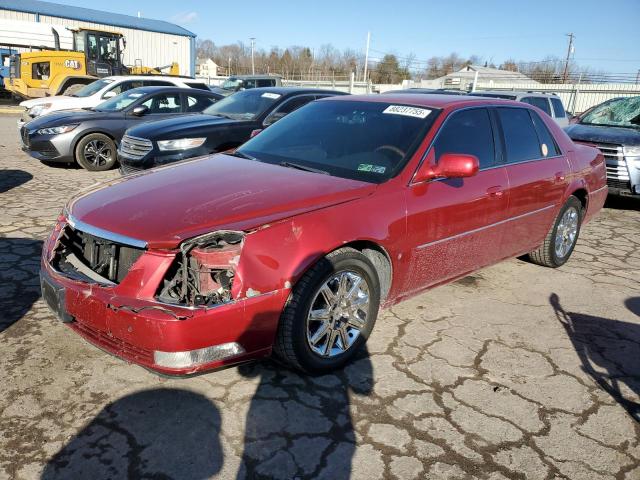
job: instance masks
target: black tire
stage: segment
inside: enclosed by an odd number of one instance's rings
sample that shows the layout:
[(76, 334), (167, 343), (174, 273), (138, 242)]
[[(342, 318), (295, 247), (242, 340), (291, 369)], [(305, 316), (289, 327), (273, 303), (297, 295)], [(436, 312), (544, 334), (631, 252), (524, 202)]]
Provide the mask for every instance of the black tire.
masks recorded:
[[(330, 253), (319, 261), (304, 275), (294, 287), (281, 316), (274, 346), (275, 355), (289, 366), (309, 374), (323, 374), (342, 367), (350, 361), (367, 340), (374, 326), (380, 303), (380, 284), (375, 268), (366, 256), (353, 248), (343, 248)], [(364, 326), (360, 329), (360, 333), (349, 347), (335, 356), (324, 357), (313, 351), (307, 339), (307, 319), (314, 300), (321, 286), (333, 276), (342, 272), (353, 272), (365, 279), (369, 293), (369, 302)]]
[[(528, 257), (533, 263), (552, 268), (560, 267), (568, 261), (574, 249), (578, 239), (583, 215), (583, 206), (579, 199), (574, 196), (570, 196), (560, 210), (556, 219), (552, 227), (548, 233), (543, 243), (534, 251), (529, 253)], [(566, 212), (573, 208), (577, 213), (577, 230), (572, 243), (564, 255), (558, 255), (556, 251), (555, 244), (556, 238), (558, 234), (558, 228)]]
[(77, 144), (75, 150), (75, 158), (77, 163), (86, 170), (93, 171), (105, 171), (114, 167), (117, 160), (117, 148), (115, 142), (109, 137), (100, 133), (95, 133), (84, 136)]

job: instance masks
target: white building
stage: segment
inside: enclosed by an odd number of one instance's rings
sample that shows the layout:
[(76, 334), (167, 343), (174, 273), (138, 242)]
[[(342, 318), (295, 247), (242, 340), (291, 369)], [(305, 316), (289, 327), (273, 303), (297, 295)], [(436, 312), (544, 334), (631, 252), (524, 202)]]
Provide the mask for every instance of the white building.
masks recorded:
[(433, 80), (407, 81), (403, 81), (403, 88), (415, 87), (430, 88), (437, 88), (469, 90), (477, 74), (477, 82), (486, 85), (498, 87), (501, 85), (517, 86), (518, 84), (529, 85), (539, 83), (521, 73), (476, 65), (469, 65), (457, 71)]
[(218, 75), (218, 66), (211, 58), (203, 59), (201, 58), (196, 60), (196, 75), (202, 77), (214, 77)]
[(87, 28), (122, 33), (126, 40), (126, 47), (123, 53), (124, 64), (131, 66), (138, 64), (153, 67), (167, 66), (176, 61), (179, 65), (181, 74), (191, 76), (195, 75), (195, 34), (179, 26), (168, 22), (79, 7), (70, 6), (35, 0), (0, 0), (0, 19), (41, 23), (70, 28)]

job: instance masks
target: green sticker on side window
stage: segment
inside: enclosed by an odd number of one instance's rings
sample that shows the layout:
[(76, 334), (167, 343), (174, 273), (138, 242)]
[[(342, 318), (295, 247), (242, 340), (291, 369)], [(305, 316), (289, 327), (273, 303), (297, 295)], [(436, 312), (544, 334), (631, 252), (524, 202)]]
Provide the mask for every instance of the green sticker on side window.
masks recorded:
[(367, 164), (359, 164), (357, 170), (360, 171), (376, 173), (382, 174), (386, 171), (386, 167), (377, 165)]

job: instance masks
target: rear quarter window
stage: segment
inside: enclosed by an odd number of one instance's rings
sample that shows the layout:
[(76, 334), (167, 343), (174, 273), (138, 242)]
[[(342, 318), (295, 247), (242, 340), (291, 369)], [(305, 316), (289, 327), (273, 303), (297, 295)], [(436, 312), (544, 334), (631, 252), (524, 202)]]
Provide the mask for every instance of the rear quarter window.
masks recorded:
[(561, 153), (551, 133), (540, 116), (534, 111), (529, 111), (531, 116), (539, 138), (542, 156), (545, 157), (550, 157), (560, 155)]

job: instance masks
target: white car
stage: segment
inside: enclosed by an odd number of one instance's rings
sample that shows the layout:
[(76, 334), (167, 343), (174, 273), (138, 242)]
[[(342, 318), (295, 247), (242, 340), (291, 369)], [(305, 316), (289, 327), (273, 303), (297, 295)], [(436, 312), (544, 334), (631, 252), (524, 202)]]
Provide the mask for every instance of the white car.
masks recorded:
[(151, 75), (143, 76), (110, 76), (95, 81), (83, 87), (71, 95), (61, 95), (32, 99), (21, 102), (20, 105), (26, 109), (18, 123), (19, 127), (35, 118), (58, 110), (77, 109), (94, 107), (108, 99), (130, 89), (146, 86), (174, 86), (209, 90), (208, 86), (203, 81), (185, 77), (176, 77)]

